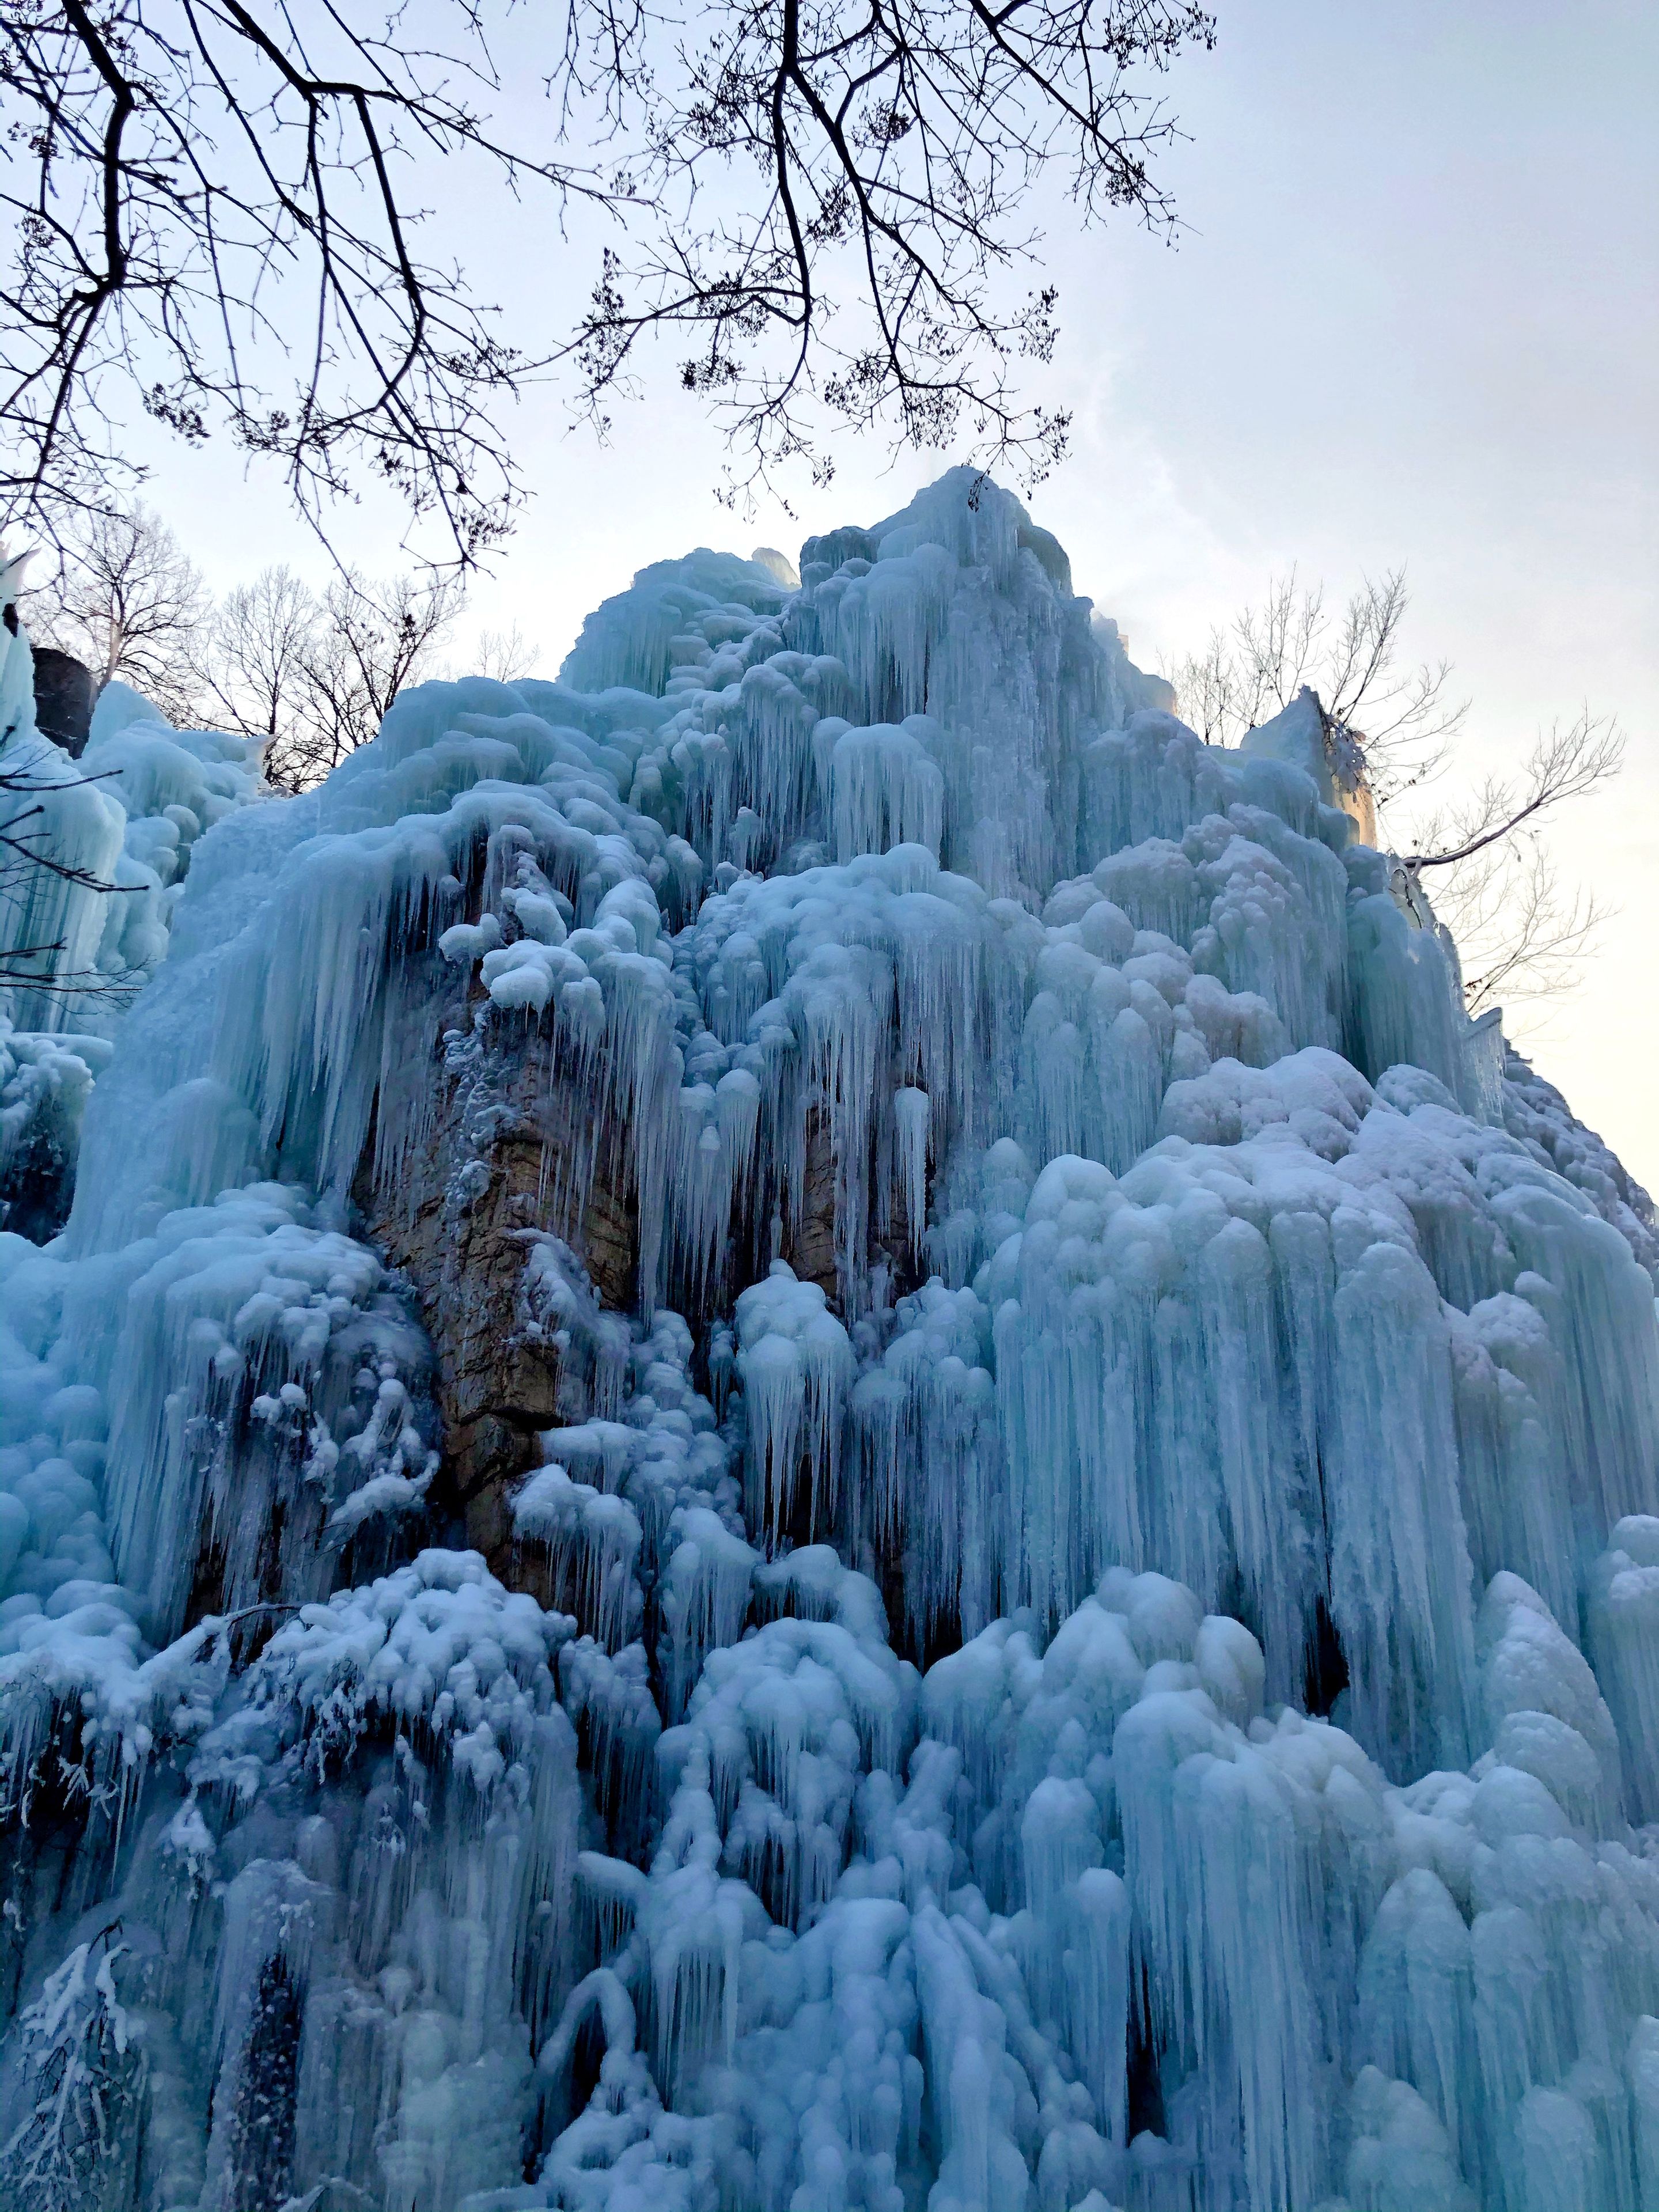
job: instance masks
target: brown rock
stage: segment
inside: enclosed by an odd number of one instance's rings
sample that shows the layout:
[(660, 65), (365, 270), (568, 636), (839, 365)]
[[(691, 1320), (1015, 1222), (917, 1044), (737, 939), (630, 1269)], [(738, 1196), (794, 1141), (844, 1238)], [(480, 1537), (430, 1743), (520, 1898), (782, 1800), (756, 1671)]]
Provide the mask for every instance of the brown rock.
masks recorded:
[(831, 1305), (839, 1310), (841, 1300), (837, 1262), (836, 1213), (836, 1170), (828, 1114), (817, 1105), (808, 1109), (800, 1218), (786, 1234), (782, 1255), (800, 1279), (817, 1283)]
[(625, 1310), (635, 1303), (639, 1222), (626, 1145), (601, 1139), (594, 1083), (574, 1072), (554, 1036), (534, 1024), (493, 1017), (482, 1032), (448, 1031), (434, 1054), (428, 1105), (411, 1141), (380, 1142), (397, 1169), (376, 1178), (371, 1142), (355, 1191), (368, 1237), (410, 1284), (434, 1350), (439, 1408), (444, 1423), (444, 1478), (452, 1502), (465, 1512), (468, 1539), (497, 1570), (513, 1567), (508, 1498), (516, 1482), (534, 1462), (536, 1432), (587, 1411), (525, 1297), (526, 1264), (538, 1231), (562, 1238), (586, 1267), (601, 1304)]

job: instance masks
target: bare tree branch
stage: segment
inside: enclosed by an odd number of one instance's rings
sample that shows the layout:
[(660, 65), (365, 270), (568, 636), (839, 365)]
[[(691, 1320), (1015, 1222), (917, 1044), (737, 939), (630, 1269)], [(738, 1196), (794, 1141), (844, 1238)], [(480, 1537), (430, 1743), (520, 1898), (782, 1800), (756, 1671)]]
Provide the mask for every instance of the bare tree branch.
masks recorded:
[(1208, 743), (1237, 744), (1247, 732), (1290, 704), (1304, 684), (1317, 691), (1332, 734), (1355, 749), (1377, 805), (1384, 805), (1437, 775), (1468, 714), (1468, 702), (1449, 699), (1450, 664), (1400, 665), (1400, 632), (1410, 602), (1403, 569), (1364, 580), (1334, 619), (1327, 611), (1323, 583), (1302, 586), (1295, 568), (1271, 582), (1262, 602), (1239, 613), (1227, 631), (1214, 630), (1202, 655), (1186, 657), (1169, 671), (1183, 711)]
[(351, 751), (373, 738), (398, 690), (433, 672), (435, 653), (460, 611), (464, 587), (453, 575), (418, 580), (407, 576), (377, 581), (348, 569), (338, 574), (314, 608), (313, 622), (295, 655), (294, 712), (285, 726), (279, 727), (265, 756), (266, 774), (280, 789), (298, 790), (316, 783)]
[[(54, 833), (46, 803), (54, 794), (103, 780), (74, 772), (65, 777), (37, 767), (13, 765), (10, 755), (0, 753), (0, 912), (39, 923), (41, 890), (53, 883), (106, 896), (119, 887), (84, 866), (64, 860), (53, 850)], [(13, 944), (0, 951), (0, 988), (15, 987), (82, 1002), (106, 998), (121, 988), (97, 969), (61, 970), (58, 963), (67, 949), (65, 939), (58, 937)]]
[(482, 629), (466, 659), (466, 672), (510, 684), (532, 672), (539, 657), (539, 647), (526, 638), (516, 623), (503, 630)]
[(217, 606), (196, 657), (195, 674), (214, 722), (244, 736), (272, 740), (287, 730), (303, 696), (307, 659), (314, 653), (319, 611), (315, 596), (305, 580), (281, 564), (264, 570), (248, 585), (234, 587)]
[(1514, 1000), (1559, 996), (1576, 984), (1585, 957), (1614, 910), (1593, 893), (1564, 890), (1543, 836), (1547, 817), (1561, 806), (1589, 794), (1619, 774), (1626, 743), (1611, 718), (1592, 716), (1587, 708), (1568, 726), (1555, 726), (1535, 743), (1517, 780), (1488, 779), (1463, 803), (1437, 810), (1416, 825), (1413, 849), (1399, 864), (1403, 888), (1413, 897), (1425, 870), (1444, 870), (1434, 884), (1435, 910), (1457, 942), (1465, 972), (1465, 994), (1471, 1013), (1498, 1002), (1500, 994)]
[(1436, 914), (1455, 936), (1463, 964), (1465, 999), (1472, 1015), (1499, 1002), (1558, 998), (1574, 988), (1601, 930), (1617, 911), (1594, 894), (1563, 891), (1549, 850), (1538, 837), (1522, 836), (1511, 844), (1487, 846), (1478, 857), (1452, 867), (1448, 877), (1436, 885)]
[[(1333, 764), (1357, 766), (1382, 814), (1443, 771), (1468, 713), (1468, 702), (1451, 698), (1449, 663), (1401, 664), (1399, 637), (1410, 600), (1403, 569), (1364, 580), (1334, 618), (1327, 612), (1323, 585), (1301, 586), (1295, 569), (1271, 581), (1265, 597), (1168, 671), (1181, 711), (1208, 744), (1231, 744), (1291, 702), (1305, 684), (1316, 691)], [(1625, 743), (1610, 719), (1583, 713), (1537, 740), (1517, 778), (1486, 780), (1469, 798), (1431, 812), (1411, 830), (1411, 850), (1397, 865), (1396, 890), (1416, 913), (1427, 916), (1419, 891), (1425, 871), (1445, 871), (1434, 883), (1434, 912), (1459, 945), (1471, 1013), (1498, 1001), (1555, 996), (1571, 988), (1611, 910), (1595, 896), (1565, 890), (1540, 833), (1558, 808), (1592, 792), (1619, 772)]]
[(1501, 841), (1511, 839), (1525, 826), (1566, 802), (1585, 795), (1620, 771), (1626, 742), (1610, 717), (1592, 717), (1587, 707), (1570, 726), (1555, 726), (1533, 746), (1518, 782), (1487, 780), (1469, 806), (1430, 818), (1418, 833), (1418, 848), (1403, 863), (1413, 872), (1455, 866)]
[[(627, 171), (640, 197), (664, 197), (686, 215), (631, 263), (609, 257), (576, 349), (589, 412), (624, 388), (638, 339), (666, 325), (696, 330), (701, 346), (682, 366), (682, 383), (715, 399), (747, 462), (727, 479), (734, 499), (787, 459), (809, 458), (821, 482), (832, 465), (807, 428), (815, 409), (864, 430), (886, 421), (905, 441), (936, 447), (968, 423), (985, 463), (1010, 459), (1034, 481), (1064, 449), (1068, 419), (1018, 402), (1010, 364), (1050, 356), (1056, 295), (1047, 286), (1006, 299), (1003, 286), (1038, 242), (1009, 226), (1040, 173), (1061, 167), (1085, 222), (1109, 207), (1130, 208), (1157, 226), (1173, 219), (1148, 164), (1174, 126), (1129, 80), (1135, 64), (1162, 70), (1184, 43), (1212, 41), (1210, 19), (1182, 0), (1130, 0), (1102, 10), (1089, 0), (1020, 0), (996, 9), (971, 0), (900, 0), (858, 12), (791, 0), (744, 0), (700, 49), (679, 48), (689, 97), (664, 95), (647, 116), (648, 149)], [(725, 180), (733, 169), (763, 179), (757, 203), (733, 216)]]
[[(647, 10), (642, 0), (568, 0), (544, 61), (556, 157), (507, 143), (491, 120), (505, 94), (490, 41), (498, 28), (533, 46), (543, 29), (505, 0), (7, 0), (0, 31), (0, 202), (14, 218), (15, 245), (0, 264), (0, 508), (56, 544), (69, 518), (129, 497), (142, 476), (123, 449), (134, 405), (193, 443), (216, 434), (280, 465), (299, 508), (321, 528), (331, 501), (387, 484), (467, 567), (508, 529), (521, 492), (500, 404), (556, 367), (574, 374), (577, 410), (602, 427), (654, 332), (689, 337), (679, 381), (710, 399), (735, 443), (729, 495), (796, 459), (827, 477), (826, 426), (846, 425), (935, 447), (966, 428), (979, 461), (1010, 459), (1036, 476), (1064, 447), (1066, 417), (1020, 398), (1016, 364), (1048, 360), (1054, 341), (1055, 293), (1028, 276), (1039, 242), (1021, 212), (1040, 177), (1062, 175), (1084, 219), (1118, 208), (1166, 228), (1174, 216), (1149, 165), (1175, 127), (1142, 82), (1213, 30), (1196, 0), (872, 0), (851, 15), (829, 0), (743, 0), (730, 9)], [(421, 249), (434, 220), (410, 195), (422, 165), (441, 164), (447, 188), (535, 197), (556, 218), (584, 205), (617, 226), (568, 342), (528, 357), (456, 267)]]
[[(16, 220), (16, 247), (0, 275), (0, 415), (11, 451), (0, 478), (7, 516), (58, 543), (65, 515), (103, 508), (140, 476), (123, 454), (124, 409), (133, 403), (194, 443), (222, 428), (243, 451), (276, 457), (301, 510), (319, 524), (327, 502), (374, 478), (398, 489), (416, 514), (435, 517), (463, 563), (500, 536), (518, 496), (510, 455), (490, 412), (521, 367), (457, 270), (422, 261), (411, 240), (423, 216), (404, 198), (413, 155), (471, 160), (512, 191), (528, 185), (619, 209), (627, 198), (581, 167), (501, 145), (466, 93), (497, 94), (482, 15), (468, 0), (447, 0), (427, 15), (451, 38), (428, 51), (412, 42), (403, 9), (253, 7), (222, 0), (9, 0), (0, 32), (0, 99), (7, 123), (1, 200)], [(338, 66), (313, 67), (310, 44)]]
[(130, 511), (94, 511), (75, 519), (64, 536), (57, 577), (30, 595), (29, 628), (44, 642), (74, 655), (91, 670), (98, 690), (117, 678), (143, 690), (176, 723), (188, 722), (196, 702), (197, 685), (193, 660), (198, 634), (208, 613), (208, 598), (200, 575), (166, 525), (141, 505)]

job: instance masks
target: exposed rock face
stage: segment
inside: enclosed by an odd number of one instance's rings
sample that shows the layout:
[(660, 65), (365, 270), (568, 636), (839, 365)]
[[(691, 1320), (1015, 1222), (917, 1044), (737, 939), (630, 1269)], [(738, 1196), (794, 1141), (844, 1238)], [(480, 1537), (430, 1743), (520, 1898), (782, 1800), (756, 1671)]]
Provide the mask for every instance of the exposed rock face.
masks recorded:
[[(422, 1103), (419, 1130), (386, 1146), (385, 1134), (366, 1149), (355, 1190), (367, 1237), (407, 1281), (434, 1346), (437, 1405), (443, 1424), (443, 1491), (501, 1581), (555, 1602), (545, 1546), (514, 1539), (510, 1510), (513, 1492), (540, 1458), (538, 1431), (599, 1412), (590, 1337), (592, 1322), (626, 1335), (624, 1316), (636, 1308), (640, 1228), (633, 1164), (625, 1140), (593, 1155), (597, 1115), (592, 1089), (537, 1022), (496, 1018), (479, 1032), (448, 1028), (437, 1044), (429, 1079), (414, 1086)], [(801, 1279), (817, 1283), (839, 1309), (837, 1173), (827, 1117), (810, 1114), (799, 1215), (777, 1225), (781, 1251)], [(538, 1247), (551, 1246), (560, 1267), (573, 1259), (589, 1328), (562, 1328), (546, 1312), (532, 1265)], [(897, 1556), (882, 1562), (892, 1617), (903, 1617)], [(903, 1273), (907, 1228), (898, 1211), (889, 1260)]]
[(0, 1164), (0, 1228), (37, 1243), (45, 1243), (61, 1231), (68, 1216), (74, 1189), (74, 1161), (58, 1139), (56, 1132), (47, 1127), (34, 1133), (27, 1144)]
[(88, 740), (96, 692), (91, 671), (74, 656), (51, 647), (33, 647), (33, 685), (36, 720), (40, 730), (74, 758), (79, 758)]
[(631, 1174), (624, 1157), (590, 1159), (595, 1118), (590, 1093), (538, 1025), (498, 1021), (483, 1036), (449, 1031), (440, 1044), (422, 1129), (398, 1146), (396, 1172), (376, 1178), (367, 1152), (356, 1188), (368, 1238), (409, 1280), (435, 1350), (438, 1404), (444, 1425), (445, 1477), (453, 1501), (465, 1513), (468, 1539), (503, 1576), (513, 1567), (507, 1499), (517, 1481), (536, 1461), (536, 1432), (586, 1410), (585, 1378), (565, 1372), (572, 1357), (536, 1310), (526, 1266), (538, 1243), (560, 1238), (586, 1268), (601, 1307), (624, 1311), (634, 1304), (639, 1227)]
[(809, 1111), (799, 1218), (784, 1231), (782, 1255), (801, 1279), (814, 1282), (823, 1288), (832, 1306), (838, 1305), (837, 1233), (836, 1164), (826, 1115), (816, 1109)]

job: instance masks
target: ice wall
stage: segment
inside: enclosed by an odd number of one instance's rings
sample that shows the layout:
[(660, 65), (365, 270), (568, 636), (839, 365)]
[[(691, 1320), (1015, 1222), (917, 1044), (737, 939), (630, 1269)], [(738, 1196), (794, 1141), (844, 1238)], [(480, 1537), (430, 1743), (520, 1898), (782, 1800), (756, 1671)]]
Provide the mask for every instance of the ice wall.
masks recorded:
[[(423, 685), (315, 793), (246, 805), (234, 759), (123, 706), (100, 737), (126, 826), (190, 864), (141, 887), (171, 938), (110, 1039), (12, 1034), (7, 1103), (73, 1091), (74, 1212), (52, 1244), (0, 1233), (1, 2202), (169, 2212), (373, 2205), (391, 2212), (1552, 2212), (1659, 2205), (1659, 1480), (1653, 1221), (1645, 1197), (1548, 1086), (1463, 1017), (1455, 948), (1391, 898), (1385, 859), (1356, 842), (1304, 702), (1233, 752), (1203, 746), (1072, 586), (1064, 553), (996, 486), (957, 471), (886, 523), (808, 540), (799, 574), (705, 551), (653, 567), (591, 617), (558, 682)], [(515, 1329), (557, 1375), (559, 1407), (489, 1562), (467, 1546), (414, 1293), (362, 1232), (396, 1204), (458, 1070), (537, 1040), (546, 1081), (580, 1101), (523, 1223)], [(635, 1304), (607, 1311), (564, 1233), (599, 1174), (627, 1188)]]
[(59, 1227), (71, 1197), (82, 1112), (94, 1080), (108, 1063), (111, 1037), (161, 960), (197, 838), (216, 822), (261, 793), (258, 744), (220, 732), (176, 732), (149, 702), (118, 681), (106, 684), (95, 707), (88, 745), (75, 760), (35, 726), (30, 643), (10, 602), (22, 563), (0, 569), (0, 1223), (39, 1241)]

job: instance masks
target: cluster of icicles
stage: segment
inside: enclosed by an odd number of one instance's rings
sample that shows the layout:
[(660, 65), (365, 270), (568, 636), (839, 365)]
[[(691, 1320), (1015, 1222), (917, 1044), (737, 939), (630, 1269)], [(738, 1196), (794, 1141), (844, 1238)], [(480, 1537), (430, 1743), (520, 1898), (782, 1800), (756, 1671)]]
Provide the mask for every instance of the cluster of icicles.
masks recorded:
[[(1, 2202), (117, 2212), (1659, 2212), (1659, 1365), (1647, 1203), (1551, 1091), (1464, 1017), (1453, 949), (1399, 905), (1334, 799), (1311, 700), (1224, 754), (1184, 730), (1012, 497), (958, 472), (885, 526), (808, 542), (799, 577), (708, 552), (656, 567), (592, 617), (558, 682), (422, 686), (316, 793), (222, 807), (181, 882), (139, 886), (171, 943), (112, 1040), (12, 1032), (10, 1111), (85, 1118), (73, 1214), (48, 1248), (0, 1233)], [(636, 1310), (605, 1312), (568, 1243), (527, 1233), (521, 1312), (586, 1392), (512, 1502), (518, 1543), (562, 1609), (502, 1585), (447, 1521), (427, 1346), (399, 1285), (352, 1231), (364, 1173), (391, 1190), (429, 1129), (438, 1015), (461, 982), (497, 1042), (538, 1025), (627, 1155), (641, 1222)], [(785, 1263), (827, 1204), (833, 1249), (813, 1280)], [(9, 744), (34, 746), (9, 642)], [(565, 1200), (604, 1146), (547, 1165)]]

